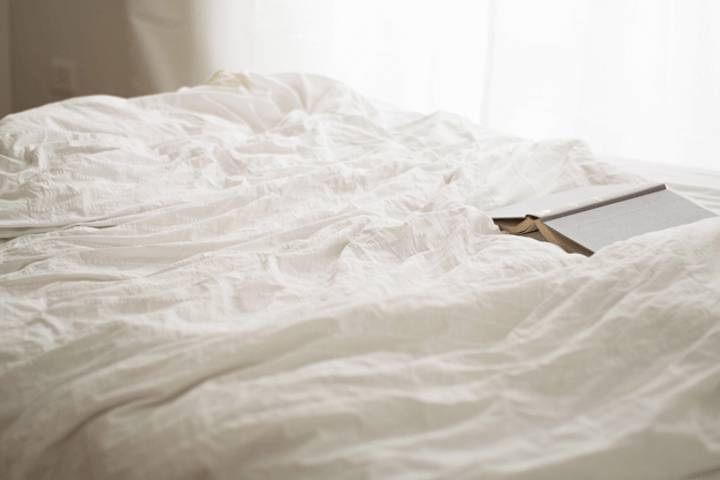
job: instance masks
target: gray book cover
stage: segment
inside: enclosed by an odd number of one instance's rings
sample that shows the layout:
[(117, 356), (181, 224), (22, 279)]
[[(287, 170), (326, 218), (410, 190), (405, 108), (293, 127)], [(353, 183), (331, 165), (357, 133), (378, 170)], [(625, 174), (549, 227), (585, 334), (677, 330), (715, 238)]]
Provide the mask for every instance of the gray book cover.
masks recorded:
[(502, 229), (511, 233), (529, 234), (538, 230), (545, 239), (558, 244), (567, 250), (587, 254), (591, 254), (604, 246), (642, 234), (690, 223), (716, 215), (668, 189), (662, 184), (639, 185), (631, 184), (603, 186), (589, 186), (558, 193), (542, 198), (523, 202), (492, 211), (490, 215)]

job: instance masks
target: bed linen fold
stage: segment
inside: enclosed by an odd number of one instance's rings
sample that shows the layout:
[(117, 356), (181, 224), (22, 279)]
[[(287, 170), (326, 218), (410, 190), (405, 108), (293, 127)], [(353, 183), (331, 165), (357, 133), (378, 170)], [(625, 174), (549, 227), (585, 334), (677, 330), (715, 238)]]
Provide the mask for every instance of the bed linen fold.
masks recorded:
[(446, 112), (425, 116), (381, 107), (334, 80), (298, 74), (267, 76), (221, 72), (206, 84), (170, 93), (127, 100), (101, 96), (73, 99), (7, 117), (0, 122), (0, 276), (0, 469), (3, 478), (426, 478), (546, 479), (570, 478), (675, 479), (720, 470), (720, 219), (711, 219), (617, 243), (588, 258), (564, 252), (554, 245), (500, 233), (485, 213), (495, 207), (575, 186), (643, 181), (594, 159), (586, 145), (576, 140), (533, 141), (495, 133)]

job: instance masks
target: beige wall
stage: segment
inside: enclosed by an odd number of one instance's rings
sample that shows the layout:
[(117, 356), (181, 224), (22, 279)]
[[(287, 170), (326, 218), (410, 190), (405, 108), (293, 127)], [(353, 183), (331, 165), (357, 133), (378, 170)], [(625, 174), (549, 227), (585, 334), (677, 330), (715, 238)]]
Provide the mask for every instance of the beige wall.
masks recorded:
[(11, 93), (10, 48), (10, 25), (9, 0), (0, 0), (0, 117), (2, 117), (12, 110)]
[[(171, 90), (206, 80), (216, 68), (236, 66), (224, 56), (217, 57), (214, 39), (222, 43), (223, 51), (232, 52), (232, 58), (241, 57), (248, 42), (243, 33), (248, 28), (241, 23), (252, 17), (247, 13), (253, 2), (230, 0), (0, 0), (4, 3), (12, 1), (12, 47), (13, 111), (19, 111), (71, 96), (98, 93), (131, 96)], [(75, 88), (70, 92), (59, 92), (53, 86), (53, 64), (75, 65)], [(227, 33), (209, 35), (218, 19), (229, 26)]]
[[(13, 110), (19, 111), (70, 96), (103, 93), (122, 95), (132, 95), (133, 91), (131, 83), (127, 26), (124, 20), (125, 2), (113, 0), (71, 0), (65, 1), (29, 0), (12, 0), (12, 44)], [(75, 65), (75, 84), (73, 91), (59, 92), (53, 89), (53, 62)]]

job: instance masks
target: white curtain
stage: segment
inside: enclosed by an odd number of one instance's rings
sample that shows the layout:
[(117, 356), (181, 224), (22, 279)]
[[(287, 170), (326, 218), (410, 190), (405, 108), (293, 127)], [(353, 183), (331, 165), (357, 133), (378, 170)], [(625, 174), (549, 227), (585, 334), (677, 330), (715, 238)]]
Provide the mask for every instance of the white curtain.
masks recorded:
[(365, 94), (410, 109), (422, 111), (446, 110), (460, 113), (496, 129), (531, 137), (579, 137), (587, 140), (597, 154), (720, 169), (720, 0), (186, 0), (127, 0), (142, 63), (138, 68), (140, 79), (154, 89), (165, 90), (204, 80), (217, 68), (264, 72), (305, 71), (327, 75), (342, 80)]
[(550, 1), (500, 0), (497, 4), (489, 101), (489, 123), (502, 129), (532, 136), (576, 136), (586, 139), (597, 153), (638, 159), (720, 169), (720, 2), (712, 0), (556, 0)]

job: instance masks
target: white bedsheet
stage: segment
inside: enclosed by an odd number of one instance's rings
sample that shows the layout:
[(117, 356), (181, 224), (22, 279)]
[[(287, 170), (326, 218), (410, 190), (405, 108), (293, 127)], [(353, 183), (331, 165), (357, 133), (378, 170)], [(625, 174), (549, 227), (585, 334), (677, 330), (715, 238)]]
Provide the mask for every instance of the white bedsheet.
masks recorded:
[(290, 478), (677, 479), (720, 471), (720, 218), (615, 243), (590, 258), (565, 253), (553, 245), (500, 234), (483, 212), (512, 201), (584, 184), (635, 180), (595, 160), (581, 142), (569, 141), (530, 142), (485, 131), (447, 113), (425, 117), (378, 108), (342, 85), (316, 76), (220, 74), (207, 85), (131, 100), (97, 96), (71, 100), (5, 118), (0, 125), (0, 237), (9, 239), (0, 245), (0, 478), (41, 478)]

